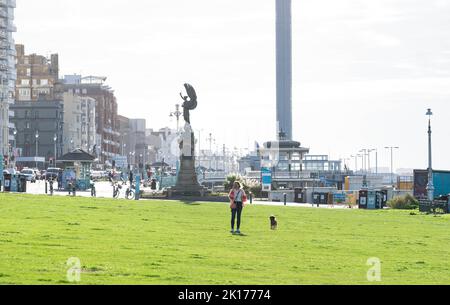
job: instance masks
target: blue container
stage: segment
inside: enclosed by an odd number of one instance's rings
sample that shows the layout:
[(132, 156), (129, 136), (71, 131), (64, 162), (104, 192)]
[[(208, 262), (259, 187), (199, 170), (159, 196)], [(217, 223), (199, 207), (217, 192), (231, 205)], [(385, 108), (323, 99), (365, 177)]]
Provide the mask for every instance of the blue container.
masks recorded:
[(450, 172), (438, 171), (434, 171), (433, 174), (433, 181), (435, 189), (434, 195), (435, 197), (444, 196), (450, 194)]

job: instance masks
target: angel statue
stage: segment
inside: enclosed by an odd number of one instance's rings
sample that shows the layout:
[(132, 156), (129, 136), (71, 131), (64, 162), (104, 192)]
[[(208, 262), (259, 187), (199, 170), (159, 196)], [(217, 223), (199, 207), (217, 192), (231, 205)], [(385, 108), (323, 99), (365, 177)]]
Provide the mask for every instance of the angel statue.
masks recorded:
[(193, 110), (197, 108), (197, 95), (195, 89), (189, 84), (184, 84), (184, 86), (186, 90), (188, 96), (184, 96), (181, 92), (180, 95), (184, 102), (182, 106), (184, 110), (183, 113), (185, 122), (189, 124), (190, 126), (190, 110)]

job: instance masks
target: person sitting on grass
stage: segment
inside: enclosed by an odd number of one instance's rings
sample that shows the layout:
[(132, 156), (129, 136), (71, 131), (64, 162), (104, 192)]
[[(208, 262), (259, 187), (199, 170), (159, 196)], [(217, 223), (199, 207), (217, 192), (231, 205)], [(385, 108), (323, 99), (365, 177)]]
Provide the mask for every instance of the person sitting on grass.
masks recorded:
[[(233, 187), (229, 194), (231, 213), (232, 214), (231, 219), (231, 234), (241, 234), (240, 230), (242, 210), (243, 210), (245, 202), (247, 201), (247, 196), (240, 183), (240, 182), (235, 181)], [(235, 222), (237, 217), (237, 229), (238, 230), (234, 231)]]

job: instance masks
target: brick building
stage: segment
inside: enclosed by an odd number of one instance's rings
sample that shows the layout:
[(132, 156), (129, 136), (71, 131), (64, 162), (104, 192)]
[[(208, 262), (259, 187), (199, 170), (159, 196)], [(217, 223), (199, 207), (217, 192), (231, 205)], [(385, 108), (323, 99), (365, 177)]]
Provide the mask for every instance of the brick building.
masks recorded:
[(44, 56), (35, 54), (26, 55), (24, 45), (16, 44), (17, 60), (16, 68), (17, 70), (16, 91), (16, 101), (29, 101), (46, 100), (50, 100), (54, 98), (54, 89), (55, 85), (58, 81), (59, 75), (59, 61), (58, 54), (53, 54), (48, 58)]
[(117, 101), (114, 92), (111, 88), (104, 84), (106, 77), (94, 77), (96, 76), (82, 77), (78, 75), (65, 76), (61, 84), (56, 87), (56, 92), (67, 92), (82, 97), (90, 97), (96, 101), (95, 114), (96, 136), (96, 142), (94, 152), (103, 164), (111, 165), (113, 158), (121, 154), (121, 136), (119, 132), (118, 107)]

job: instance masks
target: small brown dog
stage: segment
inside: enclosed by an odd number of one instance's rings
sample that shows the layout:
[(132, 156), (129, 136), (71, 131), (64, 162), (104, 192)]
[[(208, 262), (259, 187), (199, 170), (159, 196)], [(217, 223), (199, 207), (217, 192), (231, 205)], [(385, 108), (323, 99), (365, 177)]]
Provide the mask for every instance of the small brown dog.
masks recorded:
[(272, 215), (270, 218), (270, 222), (271, 230), (277, 230), (278, 223), (275, 216)]

